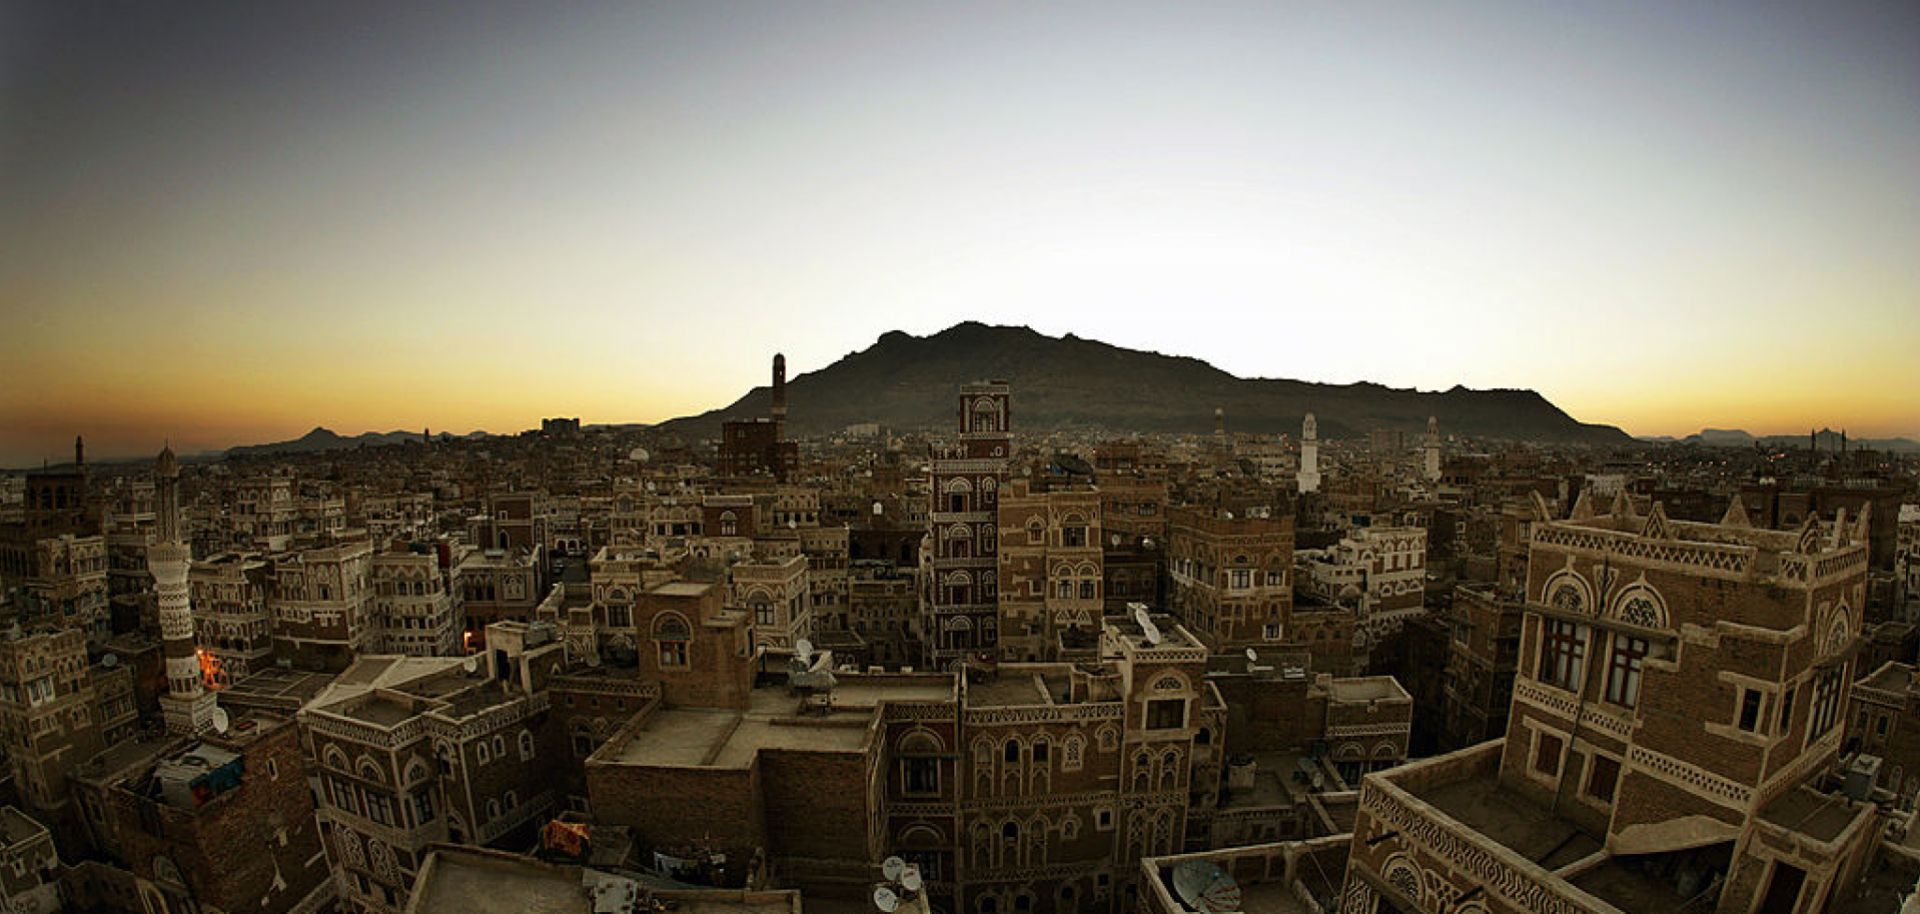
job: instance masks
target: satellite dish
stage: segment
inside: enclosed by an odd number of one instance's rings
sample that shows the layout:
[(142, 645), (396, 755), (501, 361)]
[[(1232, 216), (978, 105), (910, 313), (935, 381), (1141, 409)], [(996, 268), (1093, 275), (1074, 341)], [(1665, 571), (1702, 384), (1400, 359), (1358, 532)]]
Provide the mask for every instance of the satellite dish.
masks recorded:
[(814, 653), (814, 646), (810, 640), (806, 638), (800, 638), (796, 640), (794, 648), (796, 656), (803, 658), (810, 658)]
[(873, 900), (876, 907), (881, 911), (890, 914), (899, 908), (901, 900), (897, 893), (887, 886), (879, 886), (874, 889)]
[(463, 668), (466, 673), (472, 674), (478, 671), (479, 660), (477, 656), (468, 656), (463, 662)]
[(924, 884), (917, 865), (909, 865), (900, 878), (901, 886), (910, 892), (919, 892)]
[(101, 658), (100, 663), (102, 667), (109, 669), (117, 667), (119, 663), (119, 659), (115, 653), (107, 653)]
[(224, 734), (228, 732), (231, 723), (230, 716), (226, 710), (216, 706), (212, 713), (212, 725), (217, 733)]
[(1258, 663), (1258, 655), (1254, 648), (1248, 647), (1245, 651), (1245, 655), (1250, 665)]
[(1133, 604), (1134, 618), (1142, 630), (1145, 637), (1150, 645), (1159, 645), (1162, 641), (1164, 636), (1150, 617), (1149, 609), (1143, 604)]
[(883, 877), (890, 882), (899, 881), (906, 868), (906, 862), (899, 856), (890, 856), (881, 863)]
[(1226, 914), (1240, 909), (1242, 900), (1241, 889), (1230, 875), (1217, 864), (1203, 860), (1187, 860), (1175, 866), (1171, 879), (1175, 893), (1187, 907), (1202, 914)]

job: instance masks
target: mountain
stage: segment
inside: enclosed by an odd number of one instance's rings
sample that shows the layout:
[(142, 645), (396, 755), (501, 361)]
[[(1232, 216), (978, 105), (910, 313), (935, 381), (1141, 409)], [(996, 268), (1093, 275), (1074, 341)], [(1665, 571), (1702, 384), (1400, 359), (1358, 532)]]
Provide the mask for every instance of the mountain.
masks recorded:
[[(1425, 392), (1365, 383), (1334, 385), (1288, 380), (1237, 377), (1198, 359), (1127, 349), (1075, 336), (1049, 337), (1028, 328), (966, 322), (925, 338), (890, 331), (869, 348), (848, 355), (828, 367), (789, 379), (789, 425), (800, 434), (833, 432), (855, 423), (874, 421), (903, 430), (956, 428), (958, 385), (973, 380), (1004, 379), (1013, 384), (1013, 427), (1022, 433), (1079, 427), (1117, 431), (1210, 433), (1216, 407), (1223, 408), (1231, 431), (1298, 434), (1304, 413), (1315, 412), (1321, 437), (1354, 437), (1378, 428), (1423, 433), (1429, 415), (1438, 417), (1443, 433), (1569, 443), (1626, 444), (1633, 440), (1616, 427), (1580, 423), (1531, 390), (1472, 390), (1458, 386), (1443, 392)], [(662, 423), (661, 429), (702, 438), (717, 435), (721, 421), (768, 416), (771, 391), (760, 386), (723, 409)]]
[(397, 430), (383, 433), (369, 432), (350, 437), (340, 435), (325, 427), (317, 427), (298, 439), (266, 444), (237, 446), (224, 451), (224, 456), (235, 457), (321, 452), (350, 449), (362, 446), (380, 446), (420, 440), (422, 432)]

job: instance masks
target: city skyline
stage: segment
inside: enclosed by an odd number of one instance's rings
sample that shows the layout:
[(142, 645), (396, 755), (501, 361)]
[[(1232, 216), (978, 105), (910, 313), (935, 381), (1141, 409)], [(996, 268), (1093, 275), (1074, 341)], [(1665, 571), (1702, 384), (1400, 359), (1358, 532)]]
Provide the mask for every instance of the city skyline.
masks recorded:
[(1722, 426), (1766, 434), (1845, 426), (1856, 437), (1920, 436), (1920, 272), (1920, 91), (1920, 11), (1863, 2), (1715, 10), (1648, 4), (1561, 11), (1518, 5), (1333, 9), (1214, 6), (1184, 14), (1153, 5), (967, 8), (622, 6), (549, 12), (517, 7), (198, 9), (193, 14), (96, 4), (19, 6), (1, 14), (0, 185), (0, 301), (13, 331), (0, 337), (0, 466), (60, 459), (82, 433), (102, 457), (150, 453), (165, 439), (188, 451), (293, 437), (309, 429), (523, 429), (552, 414), (600, 422), (652, 422), (722, 406), (759, 382), (764, 356), (780, 350), (802, 375), (897, 329), (924, 335), (969, 318), (1200, 358), (1237, 375), (1411, 387), (1530, 387), (1579, 419), (1657, 436)]

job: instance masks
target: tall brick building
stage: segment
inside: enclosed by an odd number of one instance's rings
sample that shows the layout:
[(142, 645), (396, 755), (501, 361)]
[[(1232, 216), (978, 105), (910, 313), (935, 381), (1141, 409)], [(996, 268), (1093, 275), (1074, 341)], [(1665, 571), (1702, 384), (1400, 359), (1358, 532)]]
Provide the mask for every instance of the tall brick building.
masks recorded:
[(1570, 520), (1533, 524), (1518, 675), (1506, 738), (1367, 777), (1347, 877), (1343, 914), (1427, 911), (1676, 911), (1717, 895), (1719, 912), (1803, 912), (1849, 897), (1876, 843), (1875, 807), (1816, 790), (1815, 781), (1839, 752), (1868, 564), (1866, 526), (1841, 514), (1829, 523), (1808, 517), (1797, 531), (1754, 530), (1734, 511), (1721, 525), (1671, 521), (1658, 504), (1641, 517), (1623, 494), (1605, 516), (1583, 501)]
[(1010, 481), (1000, 496), (998, 510), (998, 576), (999, 658), (1010, 661), (1059, 660), (1059, 641), (1063, 636), (1080, 638), (1090, 645), (1097, 638), (1104, 610), (1104, 558), (1102, 548), (1101, 499), (1090, 485), (1051, 485), (1041, 479)]
[(928, 546), (922, 550), (927, 606), (921, 634), (929, 664), (942, 667), (979, 654), (994, 655), (998, 646), (998, 496), (1006, 479), (1010, 448), (1010, 389), (1004, 381), (964, 384), (960, 391), (960, 433), (958, 442), (936, 446), (931, 460)]

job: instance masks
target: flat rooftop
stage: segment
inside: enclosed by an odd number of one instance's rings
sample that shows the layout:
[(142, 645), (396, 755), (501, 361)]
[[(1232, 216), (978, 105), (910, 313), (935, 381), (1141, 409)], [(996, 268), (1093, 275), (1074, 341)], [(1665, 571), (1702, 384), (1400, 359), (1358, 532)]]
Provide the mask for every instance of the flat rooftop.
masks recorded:
[[(1296, 805), (1303, 801), (1312, 790), (1311, 773), (1321, 773), (1319, 764), (1304, 752), (1266, 752), (1254, 754), (1255, 776), (1253, 787), (1229, 787), (1219, 808), (1225, 811)], [(1323, 789), (1331, 789), (1332, 779), (1323, 779)]]
[(1654, 877), (1633, 863), (1634, 858), (1613, 858), (1570, 880), (1571, 884), (1627, 912), (1680, 911), (1690, 899), (1680, 895), (1669, 882)]
[(1842, 795), (1823, 795), (1807, 786), (1783, 793), (1760, 810), (1759, 817), (1767, 823), (1808, 837), (1821, 842), (1830, 842), (1839, 837), (1859, 818), (1872, 812), (1865, 804), (1852, 804)]
[(1380, 700), (1411, 700), (1409, 695), (1392, 676), (1332, 679), (1329, 686), (1329, 694), (1333, 701), (1357, 703)]
[(643, 766), (700, 767), (742, 770), (750, 766), (762, 750), (857, 753), (864, 751), (870, 737), (873, 720), (872, 706), (842, 705), (837, 689), (835, 706), (824, 714), (812, 709), (803, 711), (801, 699), (782, 688), (755, 689), (747, 711), (674, 708), (657, 711), (621, 745), (613, 760), (617, 763)]
[(1600, 842), (1580, 831), (1567, 821), (1554, 815), (1548, 808), (1501, 785), (1496, 774), (1486, 774), (1427, 789), (1419, 796), (1441, 812), (1475, 831), (1549, 870), (1554, 870), (1587, 856), (1601, 848)]
[(13, 806), (0, 807), (0, 841), (8, 847), (49, 834), (44, 826)]

